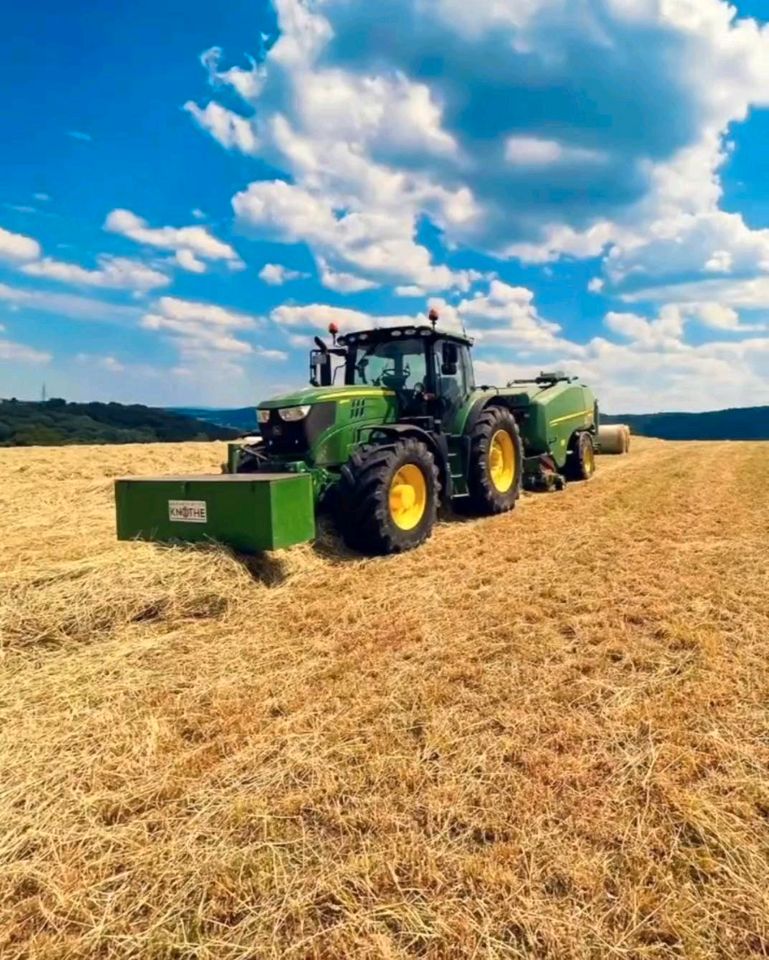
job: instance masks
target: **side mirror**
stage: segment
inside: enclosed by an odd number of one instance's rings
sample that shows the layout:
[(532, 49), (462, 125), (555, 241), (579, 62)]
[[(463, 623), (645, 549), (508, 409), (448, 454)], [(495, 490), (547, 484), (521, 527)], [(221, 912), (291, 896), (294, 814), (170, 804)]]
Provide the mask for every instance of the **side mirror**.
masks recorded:
[(332, 380), (331, 357), (327, 350), (315, 350), (311, 352), (310, 365), (310, 384), (317, 387), (332, 385)]
[(454, 343), (445, 341), (442, 345), (442, 367), (441, 371), (443, 376), (454, 376), (458, 373), (459, 355), (458, 346)]

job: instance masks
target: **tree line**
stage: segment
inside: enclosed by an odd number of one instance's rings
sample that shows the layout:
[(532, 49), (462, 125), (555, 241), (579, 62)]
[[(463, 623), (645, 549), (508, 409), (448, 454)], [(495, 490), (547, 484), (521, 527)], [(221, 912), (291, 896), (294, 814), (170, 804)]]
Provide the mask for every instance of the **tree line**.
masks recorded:
[(140, 405), (125, 405), (117, 403), (70, 403), (57, 397), (44, 402), (20, 401), (14, 398), (0, 401), (0, 446), (43, 446), (73, 444), (108, 444), (229, 440), (238, 436), (238, 431), (179, 413)]

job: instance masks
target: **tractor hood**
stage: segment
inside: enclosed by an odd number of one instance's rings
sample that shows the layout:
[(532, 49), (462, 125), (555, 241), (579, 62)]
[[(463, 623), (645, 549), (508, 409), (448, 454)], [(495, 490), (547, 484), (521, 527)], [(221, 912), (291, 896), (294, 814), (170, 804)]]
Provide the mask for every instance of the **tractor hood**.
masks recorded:
[(258, 409), (270, 410), (344, 400), (394, 397), (394, 391), (372, 386), (352, 386), (309, 387), (272, 398), (259, 404)]
[(338, 466), (347, 461), (351, 447), (358, 443), (362, 430), (397, 419), (397, 398), (395, 392), (377, 387), (355, 386), (312, 387), (284, 394), (260, 404), (258, 408), (259, 428), (269, 454), (274, 460), (301, 461), (316, 466)]

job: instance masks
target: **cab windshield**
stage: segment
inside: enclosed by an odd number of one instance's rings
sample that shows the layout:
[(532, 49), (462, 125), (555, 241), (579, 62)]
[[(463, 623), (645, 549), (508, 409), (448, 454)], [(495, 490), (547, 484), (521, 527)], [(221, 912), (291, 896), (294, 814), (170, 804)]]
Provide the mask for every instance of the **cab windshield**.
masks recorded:
[(349, 372), (349, 382), (358, 385), (365, 385), (400, 391), (413, 391), (424, 388), (426, 376), (426, 347), (424, 339), (413, 337), (358, 345), (350, 361)]

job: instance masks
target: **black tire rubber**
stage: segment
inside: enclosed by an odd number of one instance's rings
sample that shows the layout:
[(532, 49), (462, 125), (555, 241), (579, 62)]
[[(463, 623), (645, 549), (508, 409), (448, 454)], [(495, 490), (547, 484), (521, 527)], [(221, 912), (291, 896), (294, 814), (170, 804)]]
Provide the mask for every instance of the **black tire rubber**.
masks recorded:
[[(506, 407), (491, 406), (481, 414), (470, 435), (471, 446), (468, 479), (471, 510), (477, 514), (494, 515), (513, 510), (521, 492), (523, 473), (523, 449), (517, 424), (513, 415)], [(502, 493), (496, 489), (492, 483), (489, 466), (489, 452), (493, 436), (502, 429), (510, 435), (515, 452), (516, 470), (512, 485), (508, 491)]]
[[(595, 473), (595, 446), (591, 434), (583, 432), (574, 435), (571, 440), (569, 453), (564, 471), (567, 480), (571, 482), (588, 481)], [(588, 465), (592, 464), (592, 468)]]
[[(390, 443), (374, 444), (361, 447), (342, 469), (337, 491), (334, 497), (336, 522), (345, 543), (353, 550), (370, 555), (384, 555), (400, 553), (417, 547), (430, 537), (435, 523), (440, 497), (439, 473), (433, 456), (425, 444), (412, 437)], [(405, 464), (413, 464), (420, 468), (425, 478), (427, 490), (427, 504), (423, 518), (414, 529), (406, 531), (396, 525), (390, 513), (389, 494), (393, 477)]]

